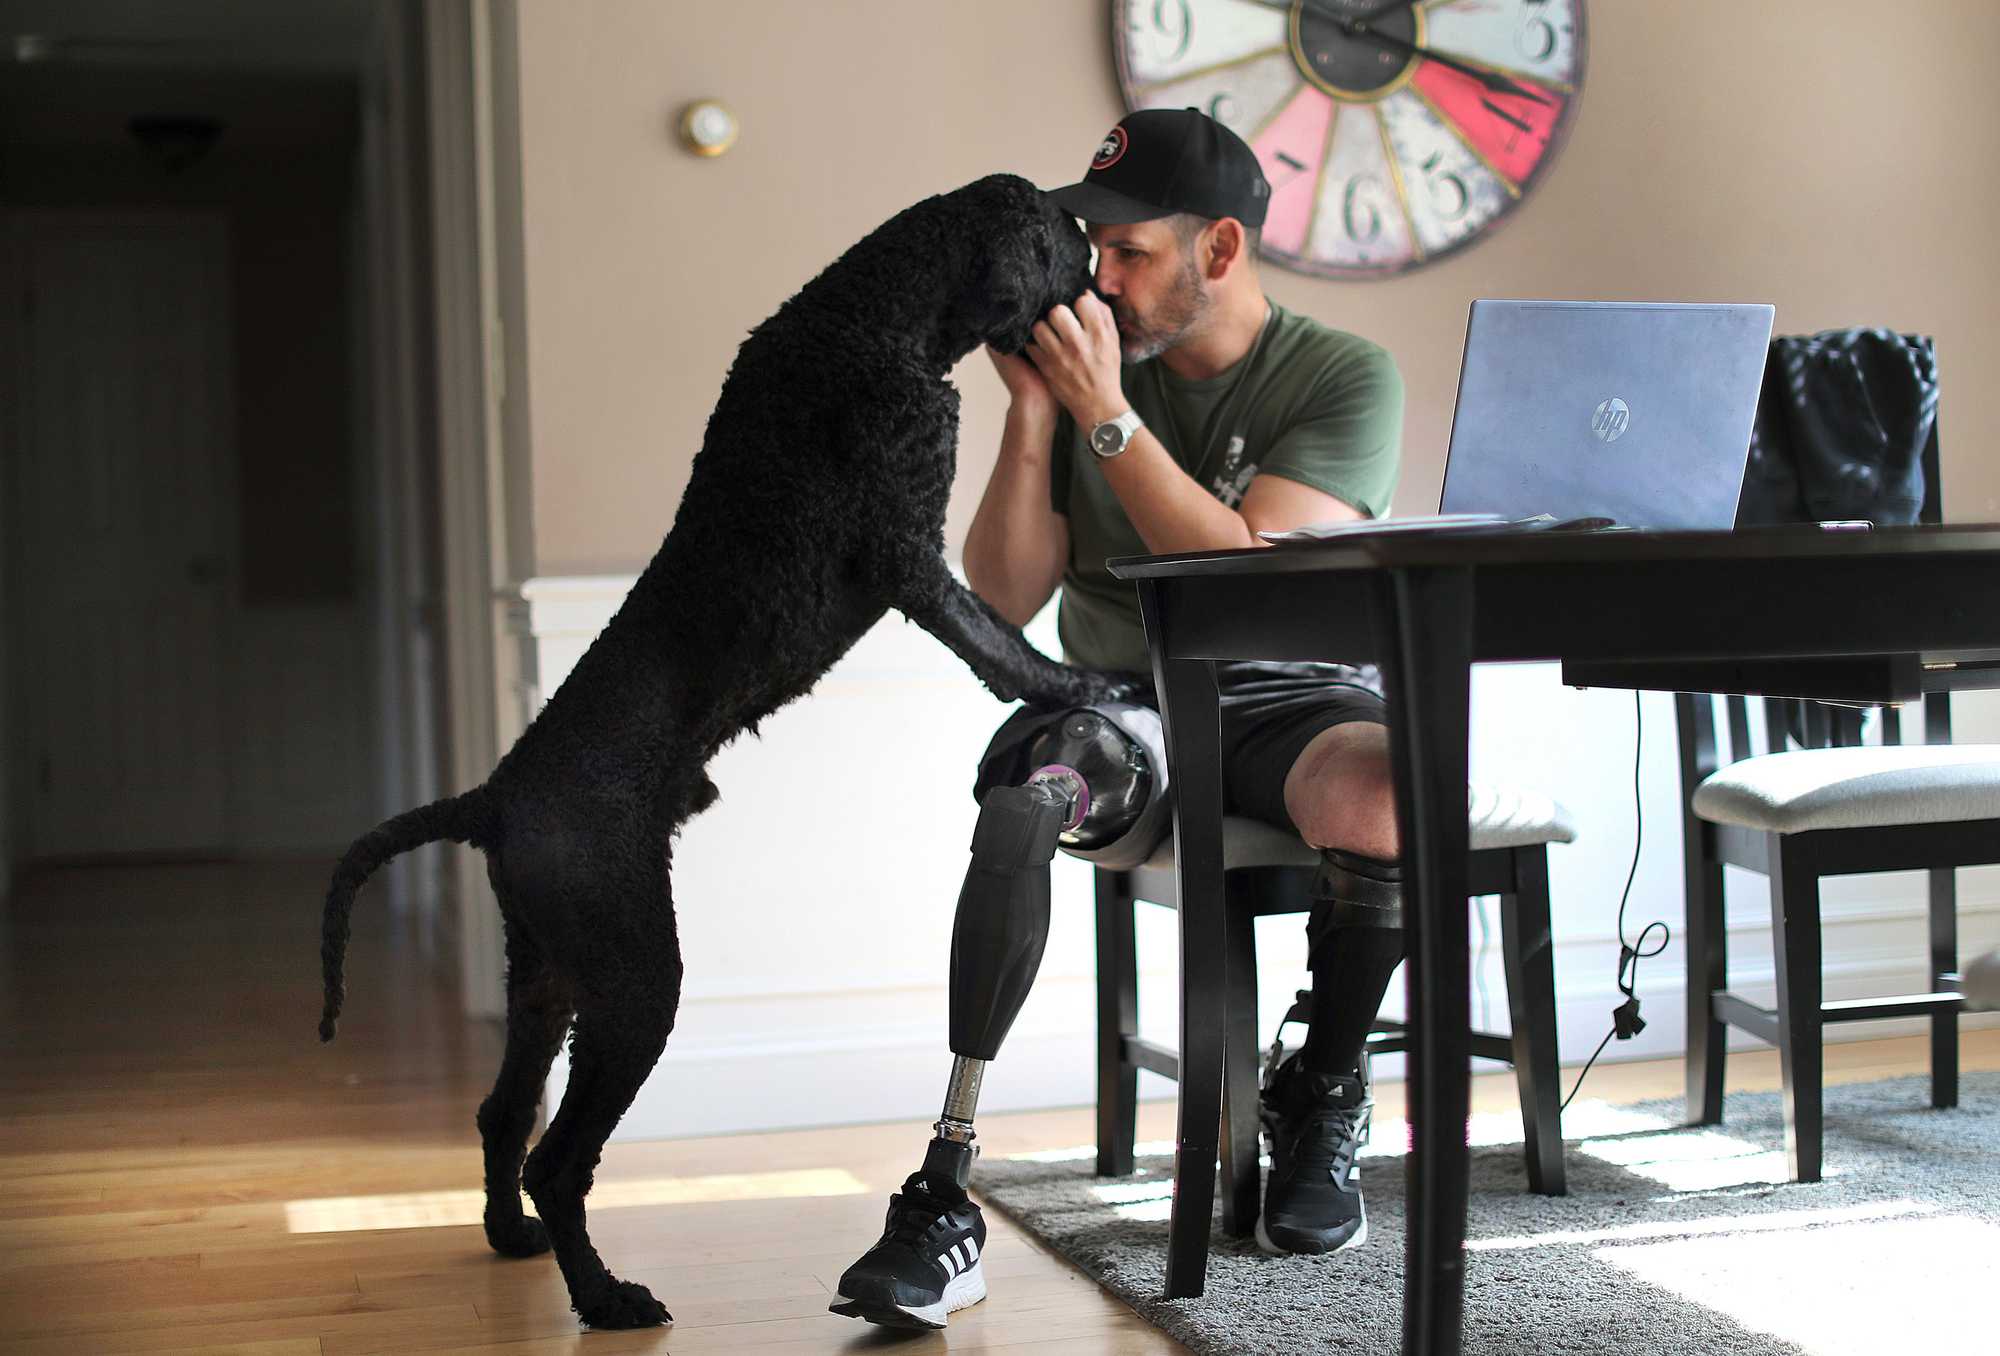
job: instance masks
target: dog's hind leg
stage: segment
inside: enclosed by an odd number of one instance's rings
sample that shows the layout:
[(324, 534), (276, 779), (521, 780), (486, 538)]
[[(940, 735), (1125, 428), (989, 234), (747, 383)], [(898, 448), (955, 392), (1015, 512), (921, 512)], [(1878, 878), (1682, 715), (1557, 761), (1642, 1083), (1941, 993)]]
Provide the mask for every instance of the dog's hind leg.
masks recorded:
[(538, 948), (510, 923), (506, 927), (507, 979), (507, 1043), (494, 1089), (480, 1106), (477, 1118), (483, 1144), (486, 1197), (483, 1228), (494, 1252), (513, 1257), (534, 1256), (549, 1250), (548, 1234), (538, 1219), (523, 1213), (520, 1196), (521, 1167), (548, 1071), (571, 1019), (571, 1001), (566, 983), (551, 969)]
[(1036, 706), (1086, 705), (1128, 697), (1134, 684), (1118, 676), (1074, 667), (1049, 659), (1030, 644), (1020, 631), (952, 575), (942, 556), (926, 548), (901, 554), (891, 588), (891, 604), (951, 649), (1002, 702), (1023, 699)]
[[(672, 1322), (670, 1313), (644, 1286), (616, 1279), (605, 1267), (587, 1236), (584, 1203), (605, 1143), (656, 1062), (671, 1031), (681, 989), (681, 964), (676, 940), (667, 921), (663, 956), (658, 936), (626, 941), (600, 934), (597, 943), (611, 960), (606, 973), (584, 978), (590, 989), (580, 994), (571, 1051), (571, 1075), (557, 1113), (526, 1162), (522, 1180), (546, 1228), (577, 1314), (592, 1328), (633, 1328)], [(646, 912), (658, 918), (661, 904), (655, 900)]]

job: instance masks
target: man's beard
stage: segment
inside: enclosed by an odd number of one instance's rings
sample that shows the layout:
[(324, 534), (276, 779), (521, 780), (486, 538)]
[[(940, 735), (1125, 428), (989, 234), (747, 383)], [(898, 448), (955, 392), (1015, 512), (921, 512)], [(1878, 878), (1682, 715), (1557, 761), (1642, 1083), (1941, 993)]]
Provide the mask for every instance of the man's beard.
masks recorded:
[(1122, 308), (1116, 312), (1120, 325), (1121, 356), (1129, 363), (1144, 361), (1178, 345), (1196, 331), (1212, 307), (1212, 299), (1197, 267), (1190, 259), (1173, 288), (1150, 316), (1142, 318), (1132, 311)]

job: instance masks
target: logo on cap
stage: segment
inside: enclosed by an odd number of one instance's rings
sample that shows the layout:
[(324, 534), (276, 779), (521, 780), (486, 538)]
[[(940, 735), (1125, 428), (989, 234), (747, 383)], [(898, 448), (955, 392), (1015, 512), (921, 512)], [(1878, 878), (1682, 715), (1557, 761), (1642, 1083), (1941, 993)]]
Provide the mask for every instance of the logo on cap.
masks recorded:
[(1091, 170), (1103, 170), (1115, 164), (1123, 155), (1128, 145), (1128, 137), (1124, 126), (1114, 126), (1106, 135), (1099, 147), (1091, 164)]

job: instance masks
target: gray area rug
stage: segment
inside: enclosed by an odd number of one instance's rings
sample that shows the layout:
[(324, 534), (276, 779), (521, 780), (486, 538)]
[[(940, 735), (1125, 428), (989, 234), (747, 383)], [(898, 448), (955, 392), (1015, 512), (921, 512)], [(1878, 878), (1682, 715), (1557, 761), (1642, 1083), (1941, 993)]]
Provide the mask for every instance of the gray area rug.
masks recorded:
[[(1731, 1095), (1722, 1127), (1681, 1128), (1679, 1099), (1616, 1107), (1579, 1100), (1565, 1117), (1569, 1195), (1550, 1199), (1527, 1193), (1517, 1118), (1474, 1118), (1466, 1287), (1465, 1352), (1502, 1354), (1809, 1353), (1813, 1356), (2000, 1349), (2000, 1074), (1967, 1074), (1957, 1110), (1930, 1110), (1927, 1077), (1910, 1077), (1827, 1090), (1826, 1180), (1808, 1185), (1785, 1183), (1781, 1113), (1776, 1093)], [(1370, 1221), (1367, 1245), (1330, 1257), (1269, 1257), (1215, 1229), (1204, 1297), (1161, 1301), (1171, 1169), (1170, 1145), (1140, 1146), (1139, 1171), (1129, 1179), (1096, 1179), (1091, 1149), (979, 1161), (974, 1190), (1193, 1350), (1204, 1353), (1395, 1352), (1400, 1348), (1406, 1125), (1379, 1120), (1360, 1167)], [(1007, 1304), (1003, 1281), (987, 1303)]]

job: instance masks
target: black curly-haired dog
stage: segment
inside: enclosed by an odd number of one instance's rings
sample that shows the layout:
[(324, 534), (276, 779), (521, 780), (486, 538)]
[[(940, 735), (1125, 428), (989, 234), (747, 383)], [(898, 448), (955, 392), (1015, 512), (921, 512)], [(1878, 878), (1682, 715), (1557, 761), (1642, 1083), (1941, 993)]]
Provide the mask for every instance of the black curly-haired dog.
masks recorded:
[[(477, 1112), (484, 1150), (487, 1240), (498, 1253), (522, 1257), (554, 1248), (576, 1312), (592, 1327), (634, 1327), (671, 1320), (646, 1288), (611, 1276), (586, 1235), (584, 1202), (605, 1142), (661, 1053), (675, 1020), (683, 972), (670, 887), (672, 835), (717, 796), (703, 769), (724, 744), (804, 693), (890, 608), (946, 643), (1000, 699), (1077, 705), (1119, 695), (1122, 681), (1051, 662), (950, 574), (941, 551), (960, 406), (945, 373), (979, 343), (1019, 352), (1038, 318), (1090, 286), (1088, 243), (1074, 222), (1024, 179), (996, 175), (908, 208), (854, 246), (751, 333), (727, 376), (671, 531), (611, 622), (481, 787), (392, 818), (353, 844), (337, 867), (323, 913), (324, 1040), (331, 1039), (344, 995), (342, 969), (354, 894), (368, 875), (396, 854), (441, 838), (481, 848), (506, 923), (508, 1044), (494, 1089)], [(522, 1161), (549, 1065), (573, 1020), (571, 1075), (559, 1108), (534, 1151)], [(522, 1185), (541, 1219), (521, 1211)]]

